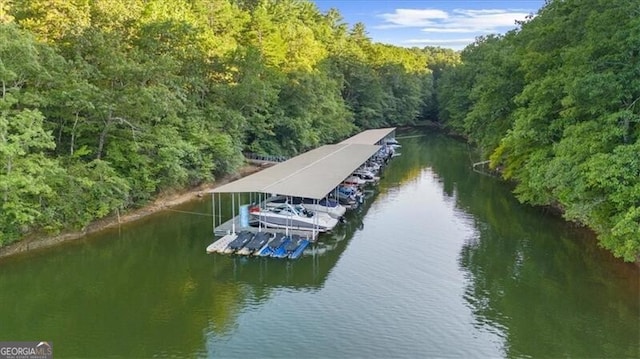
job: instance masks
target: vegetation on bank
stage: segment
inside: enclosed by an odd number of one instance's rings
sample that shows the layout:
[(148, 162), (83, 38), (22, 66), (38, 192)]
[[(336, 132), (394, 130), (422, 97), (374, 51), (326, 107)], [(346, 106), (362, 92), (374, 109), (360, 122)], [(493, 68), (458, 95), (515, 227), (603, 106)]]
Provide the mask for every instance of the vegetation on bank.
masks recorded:
[(362, 23), (347, 27), (337, 10), (321, 13), (312, 2), (300, 0), (73, 0), (12, 0), (0, 2), (0, 245), (10, 243), (33, 231), (55, 232), (80, 228), (115, 211), (141, 206), (163, 190), (193, 186), (235, 171), (242, 162), (242, 151), (289, 156), (322, 144), (335, 142), (357, 131), (382, 126), (403, 126), (437, 118), (445, 126), (475, 143), (507, 179), (517, 182), (516, 194), (522, 202), (561, 208), (567, 219), (582, 223), (596, 230), (603, 246), (626, 260), (635, 260), (640, 250), (640, 6), (634, 0), (551, 0), (533, 17), (508, 34), (483, 36), (460, 53), (436, 48), (403, 48), (371, 42)]
[(547, 2), (535, 17), (521, 24), (519, 28), (502, 36), (488, 36), (480, 38), (461, 52), (462, 64), (445, 68), (436, 88), (440, 118), (447, 127), (465, 135), (477, 144), (495, 167), (500, 168), (505, 178), (517, 182), (515, 193), (521, 201), (535, 205), (550, 205), (562, 209), (567, 219), (585, 224), (597, 232), (601, 245), (628, 261), (637, 260), (640, 249), (640, 4), (633, 0), (565, 0)]
[(336, 10), (323, 13), (307, 1), (181, 0), (25, 0), (0, 2), (0, 245), (9, 243), (32, 231), (56, 232), (65, 229), (77, 229), (114, 211), (140, 206), (163, 190), (195, 185), (235, 171), (242, 162), (242, 151), (276, 155), (291, 155), (319, 145), (338, 141), (358, 130), (373, 127), (407, 125), (436, 112), (432, 72), (426, 66), (459, 59), (454, 51), (437, 49), (407, 49), (371, 42), (362, 23), (349, 28)]

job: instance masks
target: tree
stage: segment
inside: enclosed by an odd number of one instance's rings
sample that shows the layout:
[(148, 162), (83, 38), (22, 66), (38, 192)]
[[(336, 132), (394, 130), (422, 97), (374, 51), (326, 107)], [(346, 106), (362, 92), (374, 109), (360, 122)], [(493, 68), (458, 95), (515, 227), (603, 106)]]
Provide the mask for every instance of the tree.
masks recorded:
[(633, 156), (640, 133), (640, 115), (637, 104), (640, 97), (640, 82), (638, 78), (639, 58), (636, 49), (640, 43), (640, 24), (637, 5), (627, 0), (608, 2), (598, 0), (572, 1), (548, 1), (535, 17), (521, 24), (521, 28), (502, 37), (482, 38), (462, 51), (462, 65), (445, 68), (437, 88), (441, 116), (447, 125), (478, 143), (486, 154), (491, 154), (492, 165), (499, 168), (505, 178), (516, 181), (515, 194), (521, 201), (536, 205), (551, 205), (563, 210), (565, 218), (587, 225), (598, 233), (601, 244), (616, 255), (630, 261), (636, 259), (640, 251), (637, 221), (638, 190), (637, 186), (638, 168)]
[(29, 90), (30, 86), (37, 87), (38, 82), (46, 79), (48, 75), (46, 69), (41, 66), (40, 60), (41, 54), (33, 38), (18, 29), (13, 25), (0, 25), (0, 83), (1, 87), (0, 100), (0, 206), (2, 210), (0, 225), (3, 229), (0, 239), (0, 243), (6, 243), (15, 240), (19, 234), (24, 233), (37, 223), (42, 214), (41, 205), (42, 200), (56, 195), (52, 190), (49, 184), (52, 178), (59, 176), (62, 171), (56, 160), (48, 157), (47, 152), (55, 147), (51, 134), (44, 129), (44, 117), (35, 107), (44, 100), (38, 93)]
[(136, 0), (62, 1), (25, 0), (0, 3), (0, 78), (2, 84), (0, 164), (4, 169), (0, 177), (6, 210), (0, 214), (0, 224), (11, 224), (12, 239), (24, 231), (44, 229), (80, 228), (111, 213), (141, 205), (162, 191), (196, 185), (235, 171), (243, 162), (242, 151), (288, 156), (322, 144), (338, 142), (356, 129), (411, 124), (427, 110), (433, 83), (424, 51), (372, 43), (362, 23), (349, 29), (336, 9), (323, 14), (309, 1), (228, 0), (212, 1), (203, 0), (149, 1)]

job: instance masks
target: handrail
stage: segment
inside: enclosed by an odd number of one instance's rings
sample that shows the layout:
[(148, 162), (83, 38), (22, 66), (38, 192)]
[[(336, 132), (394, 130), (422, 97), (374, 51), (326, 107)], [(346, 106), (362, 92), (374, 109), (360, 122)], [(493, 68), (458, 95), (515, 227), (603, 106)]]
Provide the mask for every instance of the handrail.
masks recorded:
[(246, 159), (249, 160), (265, 162), (271, 162), (276, 163), (283, 162), (289, 159), (288, 158), (288, 157), (283, 156), (267, 155), (262, 155), (250, 152), (244, 152), (243, 154)]

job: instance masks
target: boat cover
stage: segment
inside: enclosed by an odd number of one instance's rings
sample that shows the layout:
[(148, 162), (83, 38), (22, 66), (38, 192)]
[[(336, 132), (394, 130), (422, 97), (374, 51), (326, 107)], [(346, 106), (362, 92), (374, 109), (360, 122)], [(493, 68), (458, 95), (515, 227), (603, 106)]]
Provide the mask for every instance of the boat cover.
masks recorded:
[(250, 250), (257, 250), (263, 247), (266, 243), (273, 235), (272, 233), (264, 232), (258, 232), (249, 243), (246, 244), (245, 248), (249, 249)]
[(229, 244), (228, 247), (232, 249), (239, 249), (241, 248), (253, 238), (254, 234), (250, 232), (246, 231), (245, 231), (238, 233), (238, 237)]
[(270, 242), (269, 243), (269, 247), (273, 248), (273, 249), (277, 248), (282, 245), (282, 243), (288, 238), (282, 233), (276, 233), (275, 238)]
[(302, 239), (300, 236), (296, 235), (292, 235), (291, 237), (291, 241), (285, 246), (285, 250), (288, 252), (292, 252), (293, 251), (299, 246)]

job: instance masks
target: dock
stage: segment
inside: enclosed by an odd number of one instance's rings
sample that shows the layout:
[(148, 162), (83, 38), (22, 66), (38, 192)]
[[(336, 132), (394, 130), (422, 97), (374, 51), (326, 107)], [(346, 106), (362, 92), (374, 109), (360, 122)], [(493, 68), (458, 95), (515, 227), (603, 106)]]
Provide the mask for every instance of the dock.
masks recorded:
[[(222, 237), (207, 247), (207, 253), (237, 253), (234, 241), (239, 233), (245, 231), (251, 232), (286, 233), (291, 236), (305, 239), (305, 245), (299, 245), (299, 250), (287, 250), (287, 258), (296, 259), (301, 255), (307, 244), (318, 242), (319, 231), (251, 226), (248, 219), (249, 213), (246, 208), (240, 212), (236, 209), (252, 204), (251, 195), (256, 193), (257, 197), (275, 195), (305, 198), (315, 200), (316, 204), (335, 190), (338, 186), (361, 166), (371, 160), (386, 163), (394, 152), (387, 148), (387, 138), (394, 135), (395, 128), (382, 128), (362, 132), (337, 144), (322, 146), (289, 159), (283, 158), (272, 159), (261, 156), (251, 159), (257, 161), (270, 162), (271, 166), (253, 174), (223, 185), (210, 191), (212, 200), (213, 234)], [(231, 194), (231, 208), (232, 218), (222, 223), (216, 223), (216, 193), (220, 199), (222, 193)], [(249, 201), (244, 197), (239, 196), (243, 193), (249, 195)], [(239, 201), (235, 201), (236, 193)], [(234, 248), (230, 249), (230, 243)]]
[[(214, 235), (219, 236), (225, 236), (231, 234), (235, 224), (235, 232), (246, 231), (254, 233), (260, 232), (277, 233), (283, 233), (286, 231), (281, 228), (258, 227), (250, 226), (242, 227), (240, 223), (240, 216), (236, 216), (214, 228)], [(316, 242), (319, 234), (316, 230), (315, 235), (313, 231), (294, 230), (290, 229), (287, 232), (291, 235), (295, 234), (301, 237), (306, 238), (311, 242)]]
[(238, 236), (235, 234), (231, 234), (231, 233), (225, 235), (211, 244), (206, 248), (206, 252), (209, 253), (220, 253)]

